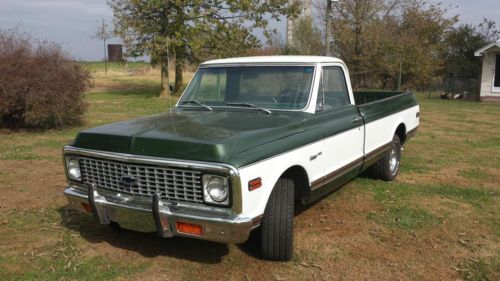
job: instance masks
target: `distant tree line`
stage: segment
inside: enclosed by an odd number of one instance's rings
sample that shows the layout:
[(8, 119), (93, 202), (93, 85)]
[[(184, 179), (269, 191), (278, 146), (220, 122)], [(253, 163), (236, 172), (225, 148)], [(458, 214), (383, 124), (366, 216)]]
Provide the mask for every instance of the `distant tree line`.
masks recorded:
[[(430, 4), (420, 0), (343, 0), (333, 7), (331, 27), (333, 41), (329, 47), (334, 55), (344, 60), (350, 69), (354, 88), (395, 88), (401, 75), (404, 88), (424, 89), (442, 77), (451, 73), (459, 77), (478, 78), (481, 69), (480, 60), (474, 57), (475, 50), (498, 38), (499, 33), (494, 22), (486, 19), (477, 26), (465, 24), (457, 26), (458, 16), (448, 16), (447, 10), (439, 4)], [(323, 55), (325, 51), (324, 22), (307, 17), (301, 17), (292, 32), (294, 41), (284, 45), (277, 33), (268, 24), (270, 19), (279, 20), (281, 16), (298, 17), (300, 1), (288, 1), (282, 0), (270, 1), (258, 0), (254, 1), (184, 0), (171, 1), (157, 0), (146, 1), (132, 0), (107, 0), (113, 10), (115, 31), (126, 43), (130, 56), (150, 55), (153, 63), (162, 68), (162, 85), (161, 96), (169, 95), (168, 58), (175, 58), (175, 91), (179, 93), (182, 83), (182, 70), (185, 63), (195, 63), (212, 58), (217, 58), (264, 54), (268, 55), (277, 54)], [(254, 29), (260, 29), (267, 40), (265, 47), (255, 34)], [(324, 19), (326, 8), (323, 1), (316, 1), (320, 15)]]
[[(331, 26), (333, 42), (330, 49), (334, 55), (344, 60), (349, 67), (354, 88), (395, 88), (401, 71), (404, 88), (425, 89), (443, 77), (449, 75), (464, 78), (478, 78), (481, 71), (481, 61), (473, 55), (476, 50), (499, 39), (499, 32), (494, 21), (486, 19), (478, 25), (462, 24), (457, 26), (458, 16), (447, 16), (447, 10), (438, 4), (431, 4), (418, 0), (341, 0), (333, 9)], [(279, 51), (283, 54), (324, 55), (324, 42), (320, 31), (312, 26), (310, 19), (302, 19), (293, 32), (295, 40)], [(320, 4), (318, 8), (325, 15), (325, 5)], [(316, 43), (321, 41), (321, 47)]]
[(333, 37), (335, 41), (333, 45), (333, 53), (338, 55), (344, 59), (351, 69), (354, 88), (365, 88), (369, 87), (384, 88), (397, 84), (400, 68), (406, 86), (424, 86), (442, 67), (442, 62), (439, 58), (443, 52), (445, 46), (444, 42), (446, 33), (450, 31), (457, 20), (456, 17), (449, 18), (445, 16), (445, 11), (437, 5), (427, 4), (419, 0), (409, 0), (405, 1), (393, 0), (342, 0), (333, 13), (334, 18), (332, 22)]

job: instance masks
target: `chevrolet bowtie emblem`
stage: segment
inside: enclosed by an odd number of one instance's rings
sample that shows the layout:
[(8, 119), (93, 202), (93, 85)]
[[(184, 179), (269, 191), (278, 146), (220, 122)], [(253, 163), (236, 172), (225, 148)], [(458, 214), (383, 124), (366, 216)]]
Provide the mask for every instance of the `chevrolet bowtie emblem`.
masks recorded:
[(137, 179), (135, 177), (128, 175), (122, 175), (121, 178), (121, 182), (123, 185), (124, 186), (129, 188), (137, 184)]

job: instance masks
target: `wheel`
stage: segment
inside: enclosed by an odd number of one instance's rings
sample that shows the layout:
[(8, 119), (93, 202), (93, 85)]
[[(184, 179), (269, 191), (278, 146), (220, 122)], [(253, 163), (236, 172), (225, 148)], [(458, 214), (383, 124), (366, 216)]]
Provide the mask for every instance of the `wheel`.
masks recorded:
[(398, 172), (399, 172), (401, 155), (401, 143), (399, 137), (396, 135), (394, 135), (391, 147), (391, 149), (387, 151), (383, 157), (375, 163), (372, 170), (375, 177), (379, 178), (383, 180), (390, 181), (394, 180)]
[(261, 254), (263, 258), (270, 260), (283, 261), (287, 261), (291, 259), (293, 254), (293, 229), (294, 207), (294, 185), (292, 180), (283, 178), (278, 181), (274, 187), (266, 207), (261, 224)]
[(123, 229), (118, 223), (111, 221), (108, 226), (110, 226), (108, 227), (114, 231), (119, 232), (123, 230)]

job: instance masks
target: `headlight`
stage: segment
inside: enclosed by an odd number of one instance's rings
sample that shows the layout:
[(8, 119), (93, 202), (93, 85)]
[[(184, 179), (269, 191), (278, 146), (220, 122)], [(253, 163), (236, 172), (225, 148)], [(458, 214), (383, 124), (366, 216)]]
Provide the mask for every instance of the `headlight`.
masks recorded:
[(227, 177), (206, 174), (202, 176), (203, 187), (204, 193), (204, 199), (206, 203), (218, 204), (223, 205), (229, 205), (229, 185)]
[(79, 163), (77, 158), (71, 157), (67, 157), (66, 160), (66, 167), (68, 176), (70, 180), (81, 181), (81, 173)]

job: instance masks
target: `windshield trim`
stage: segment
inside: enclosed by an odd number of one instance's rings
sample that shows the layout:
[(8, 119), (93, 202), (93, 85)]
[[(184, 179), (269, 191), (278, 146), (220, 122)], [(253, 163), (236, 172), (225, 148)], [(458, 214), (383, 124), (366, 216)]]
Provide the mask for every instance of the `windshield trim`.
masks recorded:
[[(175, 107), (181, 108), (185, 108), (185, 106), (180, 104), (181, 101), (186, 93), (186, 91), (194, 80), (200, 69), (214, 68), (227, 67), (239, 67), (262, 66), (296, 66), (300, 67), (305, 66), (309, 66), (313, 67), (313, 72), (311, 84), (309, 94), (308, 100), (306, 104), (303, 108), (299, 109), (273, 109), (262, 107), (267, 110), (274, 111), (297, 112), (302, 112), (306, 111), (309, 107), (312, 99), (314, 86), (316, 78), (318, 67), (318, 63), (240, 63), (236, 64), (232, 63), (220, 63), (214, 64), (200, 65), (196, 71), (193, 75), (193, 77), (185, 88), (183, 93), (178, 100)], [(210, 105), (210, 107), (215, 108), (230, 108), (230, 106), (220, 106)]]

